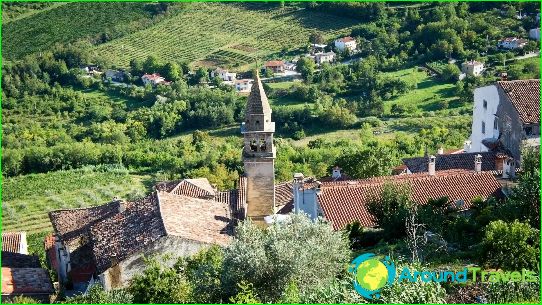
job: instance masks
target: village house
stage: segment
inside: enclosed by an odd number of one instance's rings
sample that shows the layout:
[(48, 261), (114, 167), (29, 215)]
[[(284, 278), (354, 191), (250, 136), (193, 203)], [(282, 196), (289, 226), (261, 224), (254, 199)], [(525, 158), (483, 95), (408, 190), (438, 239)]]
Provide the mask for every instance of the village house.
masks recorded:
[(24, 295), (42, 303), (50, 303), (50, 296), (55, 292), (47, 271), (41, 267), (38, 256), (28, 255), (28, 248), (25, 232), (2, 232), (2, 251), (1, 255), (2, 269), (2, 288), (1, 299), (2, 303), (13, 301), (15, 297)]
[(528, 40), (514, 37), (509, 37), (503, 39), (499, 41), (497, 46), (499, 47), (499, 48), (512, 50), (516, 49), (520, 49), (524, 47), (527, 44)]
[(471, 135), (465, 146), (466, 152), (485, 152), (497, 147), (501, 146), (508, 150), (513, 158), (519, 162), (522, 147), (527, 146), (539, 148), (540, 144), (540, 80), (534, 79), (532, 80), (500, 81), (495, 84), (475, 89), (472, 130)]
[(91, 76), (98, 75), (102, 74), (102, 73), (97, 65), (88, 65), (81, 69), (88, 75)]
[(240, 93), (249, 93), (251, 90), (253, 84), (253, 80), (251, 79), (238, 79), (240, 80), (236, 80), (233, 82), (235, 90)]
[(55, 256), (58, 263), (57, 271), (62, 282), (87, 275), (87, 282), (100, 281), (106, 289), (126, 286), (132, 277), (144, 270), (143, 256), (169, 253), (174, 257), (190, 255), (202, 248), (214, 244), (225, 246), (231, 241), (234, 226), (239, 220), (249, 219), (259, 225), (264, 226), (278, 217), (287, 218), (289, 213), (305, 213), (314, 219), (320, 216), (331, 222), (334, 229), (338, 230), (355, 221), (359, 221), (363, 226), (374, 227), (376, 223), (366, 208), (370, 196), (378, 196), (384, 184), (389, 183), (409, 185), (412, 189), (412, 199), (419, 204), (426, 204), (427, 200), (448, 197), (450, 206), (460, 211), (470, 208), (475, 198), (502, 195), (501, 188), (492, 171), (487, 171), (479, 157), (472, 161), (472, 168), (436, 171), (435, 158), (430, 158), (426, 172), (404, 175), (357, 180), (353, 180), (341, 171), (340, 167), (334, 167), (331, 176), (317, 180), (295, 173), (293, 181), (274, 184), (276, 149), (273, 141), (275, 125), (271, 118), (272, 110), (260, 79), (257, 73), (248, 98), (244, 121), (240, 124), (243, 141), (242, 158), (244, 166), (244, 173), (237, 182), (237, 188), (227, 191), (217, 191), (205, 178), (163, 182), (156, 185), (154, 191), (142, 199), (130, 202), (118, 200), (96, 207), (54, 211), (49, 214), (54, 230), (54, 251), (46, 252)]
[(343, 37), (338, 39), (334, 41), (334, 45), (336, 49), (340, 52), (344, 52), (347, 50), (351, 52), (356, 50), (357, 48), (357, 43), (355, 39), (349, 36), (345, 37)]
[(141, 77), (142, 81), (145, 86), (147, 85), (156, 86), (160, 84), (167, 85), (171, 84), (169, 83), (171, 82), (166, 81), (164, 77), (160, 76), (160, 74), (156, 73), (152, 73), (154, 74), (145, 74)]
[(121, 70), (117, 70), (109, 69), (107, 70), (106, 70), (104, 75), (106, 80), (110, 80), (116, 82), (124, 82), (127, 80), (128, 76), (128, 75), (125, 71)]
[(473, 76), (480, 76), (482, 73), (484, 69), (484, 64), (481, 62), (473, 60), (469, 61), (467, 61), (463, 63), (462, 62), (461, 68), (462, 72), (468, 75)]
[(236, 80), (237, 74), (232, 72), (228, 72), (228, 70), (226, 70), (219, 68), (217, 68), (209, 73), (211, 78), (218, 77), (223, 81), (226, 82), (232, 82)]
[(529, 38), (533, 39), (537, 41), (540, 41), (540, 28), (534, 28), (529, 31)]
[(265, 62), (264, 67), (266, 71), (271, 71), (274, 73), (283, 73), (285, 70), (284, 61), (280, 60), (271, 60), (273, 61), (269, 61)]
[(335, 60), (336, 54), (332, 51), (324, 53), (316, 53), (314, 56), (315, 62), (318, 64), (333, 62)]

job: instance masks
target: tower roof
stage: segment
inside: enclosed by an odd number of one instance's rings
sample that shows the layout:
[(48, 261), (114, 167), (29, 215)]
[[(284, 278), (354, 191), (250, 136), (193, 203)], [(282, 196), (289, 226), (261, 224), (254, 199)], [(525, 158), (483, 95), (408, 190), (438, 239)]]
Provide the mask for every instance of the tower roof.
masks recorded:
[(257, 114), (271, 114), (271, 109), (261, 81), (257, 72), (255, 74), (255, 81), (252, 87), (247, 103), (247, 108), (246, 115)]

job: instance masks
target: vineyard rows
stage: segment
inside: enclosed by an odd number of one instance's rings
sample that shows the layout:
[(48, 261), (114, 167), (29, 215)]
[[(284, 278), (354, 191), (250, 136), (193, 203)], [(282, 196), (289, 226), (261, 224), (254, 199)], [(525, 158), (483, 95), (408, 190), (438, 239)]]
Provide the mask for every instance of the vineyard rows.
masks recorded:
[[(192, 62), (200, 60), (233, 64), (244, 64), (252, 62), (256, 58), (266, 59), (266, 57), (283, 49), (297, 48), (307, 44), (309, 35), (314, 30), (321, 31), (325, 36), (330, 39), (343, 34), (347, 34), (354, 21), (342, 18), (338, 19), (324, 14), (302, 10), (284, 13), (278, 9), (268, 10), (249, 10), (239, 5), (212, 3), (195, 3), (184, 11), (149, 28), (96, 47), (99, 53), (110, 58), (113, 62), (120, 66), (127, 66), (132, 58), (143, 59), (150, 55), (154, 55), (165, 61), (187, 61)], [(240, 50), (231, 46), (244, 45), (246, 51)]]

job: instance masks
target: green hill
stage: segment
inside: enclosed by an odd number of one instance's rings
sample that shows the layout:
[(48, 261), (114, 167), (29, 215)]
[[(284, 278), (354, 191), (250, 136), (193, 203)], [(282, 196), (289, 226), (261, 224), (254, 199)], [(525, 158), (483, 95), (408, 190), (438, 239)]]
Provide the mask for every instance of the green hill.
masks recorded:
[(92, 2), (85, 3), (68, 3), (64, 5), (49, 6), (39, 10), (25, 10), (26, 15), (15, 15), (20, 17), (8, 23), (4, 22), (2, 26), (2, 52), (4, 58), (18, 59), (27, 54), (45, 50), (59, 43), (69, 43), (84, 38), (91, 40), (98, 40), (106, 38), (116, 37), (144, 27), (146, 22), (150, 22), (153, 15), (152, 7), (144, 3), (130, 3), (120, 2), (116, 3)]

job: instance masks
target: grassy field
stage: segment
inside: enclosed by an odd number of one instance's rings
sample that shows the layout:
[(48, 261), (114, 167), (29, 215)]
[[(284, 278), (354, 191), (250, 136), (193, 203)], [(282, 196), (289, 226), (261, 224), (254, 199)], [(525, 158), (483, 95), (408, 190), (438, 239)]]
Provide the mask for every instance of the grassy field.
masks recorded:
[(94, 38), (105, 32), (120, 34), (139, 27), (134, 25), (144, 20), (150, 20), (152, 16), (150, 12), (146, 10), (146, 3), (118, 3), (91, 2), (87, 3), (70, 3), (63, 5), (58, 5), (37, 11), (29, 11), (27, 16), (23, 16), (2, 25), (2, 49), (3, 57), (10, 59), (17, 59), (27, 54), (45, 50), (59, 43), (69, 43), (84, 38)]
[(283, 49), (296, 49), (308, 44), (309, 34), (314, 30), (321, 31), (327, 39), (331, 39), (340, 35), (349, 33), (349, 28), (357, 22), (346, 18), (333, 18), (325, 14), (303, 10), (259, 9), (238, 4), (206, 3), (194, 3), (182, 12), (151, 27), (112, 41), (97, 47), (97, 51), (104, 56), (109, 56), (118, 65), (127, 65), (132, 58), (143, 59), (150, 55), (154, 55), (163, 60), (174, 61), (189, 61), (201, 66), (217, 65), (239, 67), (249, 64), (253, 64), (256, 59), (272, 58)]
[(103, 167), (86, 167), (82, 169), (59, 171), (43, 174), (33, 174), (3, 179), (2, 184), (2, 222), (3, 230), (10, 231), (24, 230), (29, 234), (52, 230), (47, 212), (58, 209), (77, 208), (99, 205), (108, 202), (115, 196), (122, 198), (135, 198), (143, 196), (150, 190), (152, 183), (150, 176), (132, 175), (123, 169), (110, 169)]
[(401, 79), (416, 87), (405, 94), (385, 102), (388, 112), (391, 107), (391, 105), (396, 104), (407, 106), (413, 106), (420, 111), (429, 111), (436, 110), (438, 102), (444, 100), (451, 102), (457, 99), (454, 95), (454, 91), (455, 85), (452, 83), (447, 83), (440, 81), (433, 77), (428, 76), (425, 72), (416, 70), (418, 68), (410, 68), (397, 71), (384, 73), (383, 74), (384, 77), (397, 78)]

